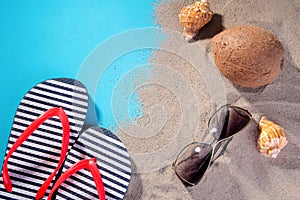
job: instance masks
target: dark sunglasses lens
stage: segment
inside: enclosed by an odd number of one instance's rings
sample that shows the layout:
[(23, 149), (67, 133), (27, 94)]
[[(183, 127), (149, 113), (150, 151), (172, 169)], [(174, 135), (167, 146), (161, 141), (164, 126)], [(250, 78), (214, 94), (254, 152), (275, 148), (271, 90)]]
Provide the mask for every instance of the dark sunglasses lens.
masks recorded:
[(194, 185), (198, 183), (204, 174), (208, 167), (211, 159), (212, 152), (212, 148), (211, 146), (207, 144), (198, 143), (194, 143), (187, 146), (178, 157), (176, 161), (175, 162), (175, 171), (179, 178), (189, 185)]
[(245, 110), (242, 109), (237, 107), (225, 107), (222, 109), (214, 114), (210, 120), (209, 128), (211, 133), (214, 134), (215, 138), (219, 140), (229, 137), (233, 135), (238, 132), (247, 125), (251, 118), (251, 117), (250, 113)]

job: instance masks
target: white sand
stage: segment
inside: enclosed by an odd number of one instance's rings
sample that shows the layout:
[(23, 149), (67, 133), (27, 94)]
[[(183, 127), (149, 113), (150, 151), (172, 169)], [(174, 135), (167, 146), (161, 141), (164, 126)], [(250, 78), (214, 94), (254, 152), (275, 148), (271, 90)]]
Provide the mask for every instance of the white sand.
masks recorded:
[[(282, 1), (276, 0), (264, 1), (254, 0), (249, 1), (239, 0), (220, 1), (210, 0), (211, 8), (216, 15), (213, 22), (200, 32), (197, 41), (191, 44), (181, 39), (176, 40), (171, 35), (162, 45), (162, 50), (156, 51), (151, 60), (153, 67), (153, 74), (144, 86), (137, 91), (142, 99), (144, 116), (130, 127), (122, 127), (118, 132), (130, 152), (134, 166), (132, 179), (126, 199), (200, 199), (225, 200), (229, 199), (270, 200), (284, 199), (291, 200), (300, 199), (300, 106), (300, 47), (299, 43), (300, 23), (300, 9), (298, 0), (290, 0)], [(215, 67), (211, 58), (210, 41), (211, 34), (223, 28), (229, 28), (236, 25), (255, 25), (272, 31), (282, 43), (287, 53), (284, 71), (274, 82), (264, 87), (256, 89), (248, 89), (234, 85), (222, 77), (209, 77), (208, 67)], [(219, 94), (221, 99), (223, 90), (228, 102), (248, 109), (252, 114), (254, 118), (250, 125), (234, 138), (228, 147), (226, 153), (211, 168), (199, 184), (193, 187), (185, 188), (172, 169), (171, 163), (184, 145), (192, 141), (203, 141), (208, 120), (216, 103), (215, 99)], [(276, 159), (264, 157), (257, 151), (256, 142), (258, 132), (257, 127), (257, 122), (262, 115), (266, 115), (285, 129), (289, 142)], [(182, 31), (178, 21), (178, 14), (182, 6), (189, 4), (185, 1), (163, 1), (157, 5), (157, 21), (161, 27), (180, 32)], [(176, 53), (178, 46), (183, 49), (188, 49), (192, 46), (193, 52), (185, 52), (185, 57), (181, 57)], [(200, 59), (198, 65), (191, 64), (192, 60)], [(194, 52), (195, 48), (200, 51)]]

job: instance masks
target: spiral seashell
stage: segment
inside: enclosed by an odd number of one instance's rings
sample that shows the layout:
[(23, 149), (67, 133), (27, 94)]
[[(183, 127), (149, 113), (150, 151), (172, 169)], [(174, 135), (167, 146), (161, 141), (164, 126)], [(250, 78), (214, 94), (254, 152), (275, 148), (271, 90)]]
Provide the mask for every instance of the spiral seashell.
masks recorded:
[(260, 131), (258, 139), (258, 144), (257, 142), (258, 149), (263, 155), (273, 157), (271, 158), (276, 158), (281, 149), (288, 143), (284, 129), (275, 123), (269, 120), (267, 117), (264, 116), (260, 119), (259, 124), (259, 131)]
[(202, 1), (197, 1), (193, 4), (195, 5), (190, 5), (183, 7), (179, 15), (179, 20), (184, 32), (185, 38), (188, 41), (197, 35), (198, 31), (206, 24), (212, 19), (213, 12), (210, 10), (208, 1), (206, 0), (200, 0)]

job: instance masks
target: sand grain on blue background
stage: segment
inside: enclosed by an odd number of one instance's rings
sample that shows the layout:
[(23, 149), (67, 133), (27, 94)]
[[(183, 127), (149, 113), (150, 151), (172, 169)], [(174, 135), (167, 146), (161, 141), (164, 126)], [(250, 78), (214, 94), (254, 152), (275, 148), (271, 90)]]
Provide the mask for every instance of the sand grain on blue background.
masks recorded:
[[(132, 29), (153, 26), (154, 22), (152, 18), (154, 10), (153, 5), (154, 1), (132, 1), (81, 1), (77, 0), (55, 1), (32, 1), (1, 1), (0, 6), (0, 48), (1, 70), (0, 89), (1, 93), (0, 114), (1, 124), (0, 128), (1, 140), (0, 158), (3, 159), (15, 112), (20, 101), (28, 90), (38, 83), (46, 79), (60, 77), (77, 78), (81, 66), (95, 47), (112, 36)], [(111, 108), (111, 98), (114, 87), (122, 76), (140, 64), (144, 64), (151, 55), (151, 51), (146, 50), (142, 57), (137, 53), (125, 58), (116, 58), (116, 62), (107, 67), (103, 77), (99, 77), (97, 88), (96, 103), (100, 125), (113, 130), (116, 126)], [(132, 119), (141, 115), (139, 97), (134, 93), (130, 98), (128, 110)], [(86, 76), (80, 80), (84, 83), (90, 78)], [(111, 48), (118, 48), (117, 45)], [(129, 119), (120, 119), (125, 121)]]

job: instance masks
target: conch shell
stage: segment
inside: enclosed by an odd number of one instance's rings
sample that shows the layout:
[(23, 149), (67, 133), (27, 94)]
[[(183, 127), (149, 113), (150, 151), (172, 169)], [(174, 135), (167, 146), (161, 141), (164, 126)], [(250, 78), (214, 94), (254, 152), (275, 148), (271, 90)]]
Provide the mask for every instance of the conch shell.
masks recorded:
[(188, 41), (195, 37), (200, 29), (212, 19), (213, 12), (210, 10), (208, 1), (206, 0), (200, 0), (202, 1), (197, 1), (193, 4), (195, 5), (190, 5), (183, 7), (179, 15), (179, 20), (184, 32), (185, 38)]
[(257, 145), (259, 150), (263, 155), (273, 157), (271, 158), (276, 158), (281, 149), (288, 143), (286, 136), (284, 132), (284, 129), (275, 123), (269, 120), (267, 117), (264, 116), (260, 119), (259, 124), (259, 128), (260, 132)]

